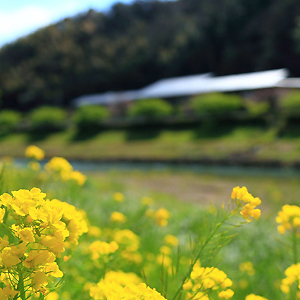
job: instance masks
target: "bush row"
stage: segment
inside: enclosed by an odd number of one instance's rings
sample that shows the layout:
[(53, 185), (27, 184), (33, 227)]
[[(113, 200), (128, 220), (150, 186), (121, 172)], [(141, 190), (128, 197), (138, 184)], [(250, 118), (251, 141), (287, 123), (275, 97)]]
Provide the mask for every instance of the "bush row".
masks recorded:
[[(137, 101), (131, 104), (126, 112), (127, 118), (134, 120), (147, 122), (160, 120), (173, 115), (189, 117), (191, 116), (203, 118), (217, 118), (226, 116), (231, 118), (235, 118), (240, 114), (252, 117), (259, 117), (266, 116), (270, 110), (269, 102), (262, 102), (244, 101), (240, 96), (227, 94), (211, 93), (213, 94), (201, 95), (192, 98), (188, 105), (182, 106), (176, 109), (169, 102), (159, 99), (150, 99)], [(71, 120), (78, 130), (82, 131), (95, 129), (99, 128), (104, 121), (112, 117), (107, 107), (98, 105), (80, 107), (71, 116), (63, 109), (56, 107), (41, 107), (30, 112), (26, 118), (30, 128), (36, 131), (53, 131), (60, 130), (68, 126)], [(280, 103), (278, 110), (280, 117), (285, 120), (290, 117), (294, 118), (300, 117), (300, 92), (294, 92), (285, 97)], [(12, 132), (23, 119), (19, 112), (8, 110), (2, 110), (0, 113), (0, 134)]]

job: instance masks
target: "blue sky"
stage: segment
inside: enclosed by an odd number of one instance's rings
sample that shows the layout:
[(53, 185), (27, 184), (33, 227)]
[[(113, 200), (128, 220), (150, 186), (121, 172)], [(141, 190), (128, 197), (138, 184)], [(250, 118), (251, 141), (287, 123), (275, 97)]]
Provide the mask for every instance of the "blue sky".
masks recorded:
[(86, 11), (91, 8), (100, 11), (105, 11), (115, 3), (117, 2), (130, 3), (134, 1), (130, 0), (52, 0), (0, 0), (1, 7), (0, 12), (0, 47), (5, 44), (34, 31), (41, 27), (45, 26), (52, 23), (69, 16), (72, 16), (80, 12)]

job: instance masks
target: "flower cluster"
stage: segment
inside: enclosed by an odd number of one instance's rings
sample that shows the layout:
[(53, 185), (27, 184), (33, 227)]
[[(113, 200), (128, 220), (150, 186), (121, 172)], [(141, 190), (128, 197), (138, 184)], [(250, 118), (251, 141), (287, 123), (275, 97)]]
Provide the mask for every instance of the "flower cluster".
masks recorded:
[(281, 288), (282, 292), (286, 293), (287, 295), (290, 291), (290, 286), (295, 282), (297, 282), (298, 285), (300, 285), (300, 263), (296, 264), (294, 264), (287, 269), (286, 270), (285, 272), (286, 278), (283, 279), (281, 283)]
[(11, 294), (23, 293), (30, 294), (39, 292), (46, 295), (48, 283), (51, 278), (58, 278), (63, 276), (56, 262), (56, 258), (61, 256), (67, 246), (71, 244), (77, 244), (79, 236), (87, 231), (87, 224), (83, 218), (82, 213), (76, 210), (74, 206), (62, 202), (58, 200), (45, 200), (46, 194), (41, 192), (37, 187), (30, 190), (21, 190), (12, 192), (12, 196), (6, 193), (0, 196), (0, 221), (7, 230), (8, 235), (0, 238), (0, 268), (6, 279), (5, 283), (6, 287), (0, 291), (0, 293), (5, 293), (9, 290)]
[(34, 145), (31, 145), (27, 147), (25, 151), (25, 155), (28, 159), (29, 158), (37, 160), (42, 160), (44, 158), (45, 154), (43, 150), (38, 147)]
[(132, 285), (130, 284), (136, 285), (140, 284), (142, 282), (141, 280), (136, 274), (132, 273), (125, 273), (121, 271), (110, 271), (105, 274), (104, 278), (100, 280), (97, 284), (91, 284), (90, 289), (89, 287), (90, 293), (90, 295), (93, 299), (98, 300), (107, 298), (117, 291), (121, 292), (126, 285)]
[(91, 251), (92, 256), (92, 260), (96, 260), (104, 256), (115, 252), (118, 250), (119, 246), (115, 241), (110, 242), (110, 243), (99, 241), (95, 241), (89, 246), (89, 250)]
[(112, 234), (113, 239), (119, 246), (121, 251), (120, 253), (123, 258), (129, 262), (140, 263), (142, 260), (141, 254), (138, 251), (140, 243), (140, 237), (135, 234), (135, 233), (128, 229), (123, 229), (125, 230), (118, 230), (114, 231), (113, 236)]
[(127, 219), (125, 215), (119, 212), (114, 212), (112, 213), (110, 218), (112, 222), (121, 223), (125, 223)]
[[(240, 214), (244, 217), (246, 221), (251, 222), (253, 218), (257, 220), (260, 217), (261, 213), (260, 209), (258, 209), (255, 207), (261, 204), (261, 200), (257, 197), (253, 197), (248, 191), (246, 187), (245, 187), (240, 188), (239, 186), (234, 188), (231, 195), (231, 199), (236, 201), (236, 203), (238, 207), (243, 206)], [(242, 202), (247, 204), (243, 205)]]
[(245, 300), (268, 300), (265, 298), (257, 295), (251, 294), (247, 296), (246, 296)]
[(245, 272), (249, 275), (251, 276), (255, 274), (255, 268), (254, 270), (252, 262), (248, 261), (247, 262), (241, 263), (239, 266), (240, 271)]
[(61, 157), (54, 157), (45, 165), (45, 169), (49, 172), (60, 178), (65, 181), (70, 180), (74, 180), (78, 185), (82, 185), (84, 184), (86, 180), (86, 176), (81, 173), (78, 171), (73, 171), (73, 168), (69, 162), (65, 159)]
[(217, 291), (219, 299), (230, 299), (234, 293), (231, 289), (226, 289), (232, 285), (232, 282), (227, 276), (224, 272), (214, 267), (201, 267), (198, 262), (193, 268), (192, 273), (191, 271), (190, 279), (184, 284), (183, 289), (188, 291), (187, 298), (188, 299), (192, 297), (196, 299), (200, 298), (204, 300), (209, 300), (209, 298), (206, 294), (210, 291)]
[(125, 273), (121, 271), (115, 272), (111, 271), (106, 273), (104, 278), (100, 280), (97, 284), (92, 284), (90, 287), (90, 296), (95, 300), (109, 299), (124, 300), (165, 300), (165, 298), (159, 293), (156, 290), (146, 286), (136, 274), (132, 273)]
[(223, 271), (213, 267), (212, 268), (208, 268), (201, 267), (199, 263), (196, 263), (191, 273), (190, 278), (183, 286), (184, 290), (188, 291), (187, 299), (192, 298), (200, 298), (205, 300), (209, 300), (207, 293), (212, 290), (217, 292), (220, 299), (230, 299), (234, 293), (231, 289), (226, 289), (232, 285), (232, 282)]
[(283, 234), (288, 230), (292, 228), (296, 228), (300, 227), (300, 207), (295, 205), (283, 205), (282, 210), (278, 212), (278, 214), (276, 218), (276, 222), (280, 224), (277, 228), (279, 233)]
[(113, 199), (118, 202), (123, 202), (125, 198), (125, 197), (122, 193), (116, 192), (115, 194), (114, 192)]
[(161, 208), (156, 211), (153, 209), (149, 209), (146, 211), (146, 215), (151, 218), (155, 220), (157, 224), (161, 227), (163, 227), (167, 226), (168, 222), (168, 218), (169, 220), (171, 217), (171, 213), (167, 210), (165, 208)]

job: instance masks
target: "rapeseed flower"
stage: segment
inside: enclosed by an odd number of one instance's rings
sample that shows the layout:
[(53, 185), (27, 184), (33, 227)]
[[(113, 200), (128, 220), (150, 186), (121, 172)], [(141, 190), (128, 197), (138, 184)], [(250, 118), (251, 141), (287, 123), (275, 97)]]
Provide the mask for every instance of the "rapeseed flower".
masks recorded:
[(261, 200), (257, 197), (253, 197), (248, 191), (246, 187), (245, 187), (240, 188), (239, 186), (232, 189), (231, 199), (235, 201), (238, 206), (239, 207), (246, 203), (242, 208), (240, 214), (244, 217), (246, 221), (251, 222), (252, 218), (256, 220), (260, 217), (261, 213), (260, 209), (258, 209), (255, 207), (261, 204)]
[(26, 290), (32, 290), (32, 293), (40, 293), (47, 294), (47, 287), (52, 278), (59, 278), (64, 276), (56, 262), (56, 258), (61, 256), (67, 246), (71, 244), (77, 244), (79, 236), (87, 231), (87, 225), (81, 212), (76, 210), (74, 206), (55, 199), (51, 201), (45, 198), (46, 194), (41, 192), (37, 187), (30, 190), (26, 190), (12, 191), (12, 196), (6, 193), (0, 196), (0, 214), (3, 222), (4, 215), (7, 221), (6, 225), (12, 237), (10, 241), (6, 237), (0, 238), (0, 258), (2, 271), (9, 276), (10, 280), (4, 289), (0, 291), (0, 295), (10, 289), (18, 293), (20, 290), (20, 280)]
[(118, 202), (123, 202), (125, 198), (125, 197), (122, 193), (118, 192), (117, 192), (113, 194), (113, 199)]
[(276, 218), (276, 222), (280, 224), (277, 228), (278, 232), (282, 234), (283, 234), (288, 230), (293, 228), (296, 229), (300, 227), (300, 207), (295, 205), (283, 205), (282, 210), (278, 212), (278, 214)]
[(251, 294), (247, 296), (246, 296), (245, 300), (268, 300), (265, 298), (257, 295)]
[(251, 276), (255, 274), (255, 270), (254, 270), (252, 262), (248, 261), (247, 262), (241, 263), (239, 266), (240, 271), (245, 272), (249, 275)]
[(300, 284), (300, 263), (296, 263), (298, 264), (293, 264), (293, 265), (286, 269), (285, 274), (286, 278), (284, 278), (281, 282), (281, 287), (280, 287), (282, 291), (283, 292), (287, 294), (290, 292), (290, 288), (293, 283), (296, 282), (297, 282), (298, 287)]
[(196, 293), (198, 298), (198, 293), (203, 293), (203, 297), (210, 291), (218, 291), (218, 297), (222, 299), (229, 299), (233, 296), (234, 292), (230, 289), (228, 287), (232, 286), (232, 282), (227, 276), (224, 272), (214, 267), (201, 267), (199, 263), (196, 263), (194, 266), (192, 271), (190, 275), (190, 279), (186, 281), (182, 288), (188, 292), (187, 297), (189, 298)]
[(75, 171), (71, 172), (70, 176), (70, 180), (72, 180), (76, 181), (78, 185), (82, 186), (86, 181), (87, 177), (80, 172), (78, 171)]
[(25, 151), (25, 155), (28, 159), (29, 158), (37, 160), (42, 160), (44, 158), (45, 154), (45, 152), (41, 149), (38, 147), (34, 145), (31, 145), (27, 147)]
[(110, 271), (105, 274), (104, 278), (100, 280), (97, 284), (89, 284), (90, 295), (93, 299), (97, 300), (104, 299), (109, 299), (113, 295), (120, 297), (124, 295), (123, 292), (123, 288), (127, 285), (137, 285), (142, 282), (140, 278), (134, 273), (125, 273), (121, 271)]
[(90, 252), (91, 250), (92, 256), (92, 260), (96, 260), (100, 258), (102, 256), (110, 254), (115, 252), (118, 250), (119, 246), (115, 241), (110, 242), (110, 243), (99, 241), (94, 241), (89, 247)]
[(125, 215), (119, 212), (113, 212), (111, 215), (110, 219), (112, 222), (121, 223), (125, 223), (127, 219)]
[(178, 238), (173, 235), (169, 234), (164, 237), (164, 242), (169, 245), (172, 246), (178, 246), (179, 242)]
[(167, 210), (165, 208), (161, 208), (155, 212), (155, 217), (156, 221), (159, 226), (163, 227), (167, 226), (168, 222), (168, 219), (171, 218), (171, 213)]

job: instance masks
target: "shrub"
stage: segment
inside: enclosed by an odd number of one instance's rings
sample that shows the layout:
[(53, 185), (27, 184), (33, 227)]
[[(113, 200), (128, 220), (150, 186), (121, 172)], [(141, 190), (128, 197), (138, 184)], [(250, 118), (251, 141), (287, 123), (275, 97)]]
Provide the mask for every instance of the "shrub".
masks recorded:
[(13, 131), (18, 123), (19, 123), (21, 119), (21, 115), (18, 112), (10, 110), (3, 110), (1, 111), (0, 112), (0, 133), (7, 133)]
[(171, 115), (173, 109), (171, 105), (165, 101), (164, 101), (160, 99), (144, 99), (146, 100), (141, 100), (136, 102), (132, 104), (127, 114), (131, 117), (140, 117), (151, 120), (159, 119), (160, 118)]
[(266, 114), (270, 109), (270, 104), (267, 102), (266, 101), (262, 102), (256, 102), (250, 101), (246, 103), (246, 107), (248, 112), (250, 116), (255, 117), (257, 117)]
[(77, 109), (77, 110), (74, 116), (74, 122), (79, 130), (90, 130), (95, 129), (99, 127), (100, 123), (109, 117), (109, 113), (107, 108), (103, 107), (103, 106), (96, 105), (94, 106), (83, 106)]
[(295, 91), (288, 94), (284, 97), (280, 99), (279, 108), (280, 106), (280, 112), (285, 115), (288, 116), (300, 116), (300, 92)]
[(64, 125), (65, 125), (66, 113), (63, 109), (56, 107), (45, 106), (36, 109), (31, 112), (29, 117), (30, 119), (31, 124), (34, 130), (43, 131), (54, 131), (63, 129)]
[(242, 98), (237, 95), (230, 95), (218, 93), (210, 93), (212, 94), (201, 95), (197, 96), (192, 99), (191, 105), (193, 109), (197, 115), (212, 114), (224, 114), (233, 112), (238, 111), (243, 107)]

